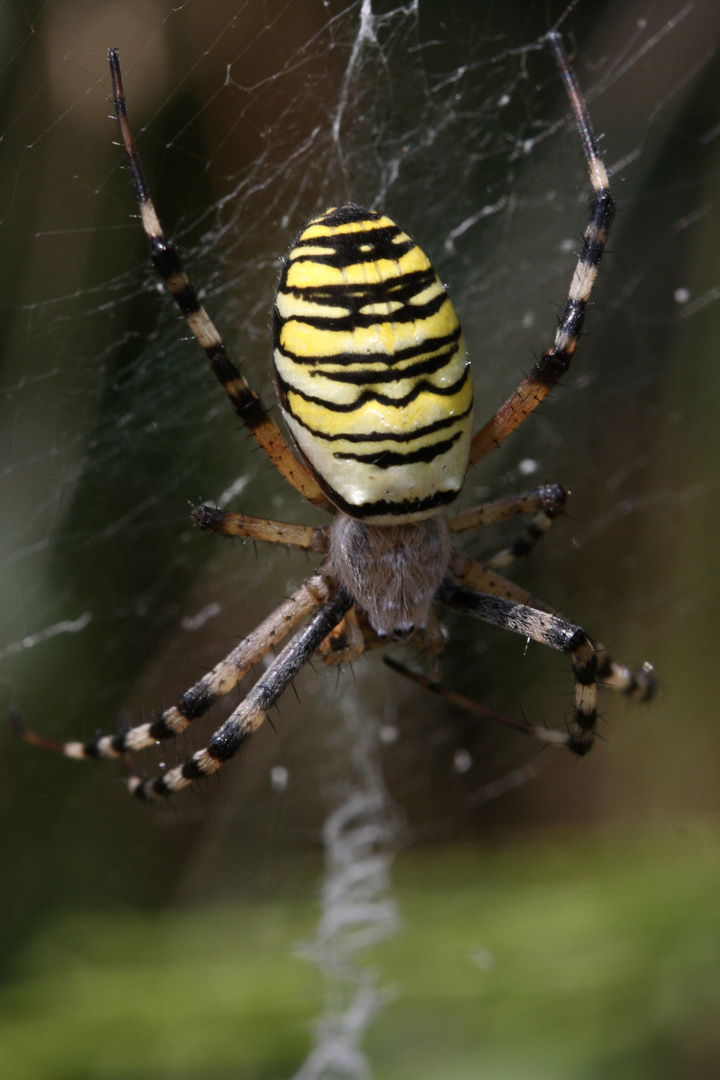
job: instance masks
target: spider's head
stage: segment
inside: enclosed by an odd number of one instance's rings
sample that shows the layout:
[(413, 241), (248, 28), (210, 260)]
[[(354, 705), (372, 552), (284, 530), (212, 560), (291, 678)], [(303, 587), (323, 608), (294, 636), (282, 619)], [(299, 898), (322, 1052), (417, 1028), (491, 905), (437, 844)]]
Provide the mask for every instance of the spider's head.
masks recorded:
[(426, 627), (432, 600), (447, 570), (450, 554), (450, 537), (445, 518), (437, 516), (398, 525), (369, 525), (341, 513), (332, 522), (330, 536), (330, 554), (333, 570), (340, 583), (366, 615), (371, 626), (379, 638), (401, 642), (409, 640), (416, 632)]

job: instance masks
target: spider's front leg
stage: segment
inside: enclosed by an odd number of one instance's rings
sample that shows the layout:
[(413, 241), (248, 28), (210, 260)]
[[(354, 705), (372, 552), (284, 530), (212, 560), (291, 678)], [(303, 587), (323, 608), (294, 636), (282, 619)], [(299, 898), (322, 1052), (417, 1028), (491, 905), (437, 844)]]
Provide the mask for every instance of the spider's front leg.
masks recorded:
[(537, 739), (546, 744), (567, 746), (571, 737), (563, 732), (538, 725), (533, 725), (490, 709), (460, 694), (439, 685), (436, 680), (411, 670), (391, 657), (383, 657), (386, 666), (462, 709), (512, 728)]
[(206, 310), (199, 300), (197, 292), (185, 271), (177, 249), (164, 232), (150, 195), (129, 124), (118, 52), (111, 48), (109, 58), (117, 122), (137, 197), (142, 224), (150, 245), (152, 262), (197, 341), (204, 351), (212, 371), (224, 389), (235, 412), (282, 475), (313, 504), (328, 509), (326, 498), (306, 466), (296, 457), (255, 391), (248, 384), (237, 365), (232, 362), (222, 338)]
[(597, 148), (597, 141), (587, 110), (558, 32), (552, 29), (547, 36), (564, 82), (585, 154), (593, 190), (582, 246), (552, 346), (545, 350), (528, 375), (498, 411), (473, 437), (470, 452), (469, 465), (475, 464), (507, 438), (530, 414), (569, 369), (584, 323), (586, 308), (597, 274), (615, 212), (615, 205), (606, 170)]

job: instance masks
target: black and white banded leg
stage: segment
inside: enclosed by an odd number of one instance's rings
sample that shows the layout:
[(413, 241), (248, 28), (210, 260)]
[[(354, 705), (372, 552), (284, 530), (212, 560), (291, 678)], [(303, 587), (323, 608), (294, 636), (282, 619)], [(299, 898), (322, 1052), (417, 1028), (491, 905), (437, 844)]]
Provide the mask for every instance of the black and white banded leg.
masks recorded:
[[(450, 571), (455, 584), (495, 597), (499, 597), (542, 612), (557, 614), (556, 610), (545, 603), (520, 586), (488, 568), (486, 564), (481, 564), (460, 553), (455, 553), (451, 560)], [(640, 668), (633, 670), (611, 658), (605, 646), (598, 642), (593, 642), (598, 658), (597, 681), (603, 687), (626, 695), (638, 702), (650, 702), (657, 693), (658, 684), (653, 665), (646, 662)]]
[(575, 708), (573, 720), (564, 742), (570, 750), (579, 756), (586, 754), (593, 745), (597, 715), (597, 678), (598, 660), (593, 643), (580, 627), (547, 612), (495, 596), (491, 596), (462, 587), (446, 578), (437, 593), (437, 599), (453, 610), (476, 617), (497, 626), (517, 633), (569, 655), (572, 661), (575, 681)]
[(212, 371), (226, 392), (233, 408), (282, 475), (313, 504), (327, 508), (327, 500), (308, 470), (296, 457), (258, 396), (229, 358), (225, 344), (205, 309), (200, 303), (197, 294), (184, 269), (176, 248), (164, 233), (149, 192), (129, 124), (118, 52), (113, 49), (108, 53), (113, 88), (115, 111), (123, 146), (126, 154), (140, 211), (142, 224), (150, 244), (152, 262), (193, 334), (205, 353)]
[(658, 684), (653, 665), (647, 662), (643, 663), (639, 669), (633, 670), (613, 660), (609, 655), (605, 646), (599, 643), (595, 643), (598, 660), (597, 680), (602, 686), (624, 694), (633, 700), (641, 703), (651, 701), (657, 693)]
[(326, 638), (338, 624), (352, 605), (352, 600), (342, 592), (325, 602), (293, 640), (285, 646), (266, 673), (261, 677), (240, 705), (214, 734), (207, 747), (196, 752), (182, 764), (148, 780), (134, 775), (127, 779), (129, 792), (144, 801), (155, 801), (168, 796), (190, 785), (193, 781), (212, 774), (237, 753), (240, 748), (259, 727), (284, 691)]
[(593, 190), (582, 247), (552, 346), (543, 353), (528, 375), (498, 411), (472, 438), (469, 466), (475, 464), (501, 443), (525, 420), (569, 369), (584, 323), (586, 308), (597, 274), (615, 212), (615, 203), (609, 184), (607, 173), (597, 148), (597, 141), (591, 121), (559, 34), (555, 29), (547, 33), (547, 40), (553, 51), (566, 88), (585, 154)]
[(116, 759), (179, 735), (233, 689), (266, 654), (278, 644), (312, 611), (328, 601), (330, 593), (329, 581), (321, 572), (312, 577), (270, 615), (246, 638), (196, 684), (185, 693), (179, 703), (170, 707), (150, 721), (114, 735), (102, 735), (88, 741), (57, 741), (25, 728), (17, 715), (13, 719), (13, 725), (20, 736), (26, 741), (76, 759)]
[(483, 567), (489, 570), (501, 569), (510, 565), (518, 558), (528, 556), (556, 518), (563, 513), (567, 500), (567, 494), (560, 484), (547, 484), (518, 495), (508, 496), (485, 504), (450, 518), (448, 523), (451, 533), (455, 534), (477, 528), (483, 528), (522, 514), (534, 514), (531, 523), (510, 545), (482, 562)]

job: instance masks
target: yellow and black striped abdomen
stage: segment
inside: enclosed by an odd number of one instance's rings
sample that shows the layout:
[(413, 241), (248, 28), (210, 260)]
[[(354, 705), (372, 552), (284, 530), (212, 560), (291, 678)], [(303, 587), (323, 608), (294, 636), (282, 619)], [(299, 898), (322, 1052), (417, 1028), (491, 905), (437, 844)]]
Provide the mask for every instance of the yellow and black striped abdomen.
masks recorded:
[(289, 255), (278, 286), (274, 319), (274, 359), (279, 399), (288, 425), (298, 447), (331, 501), (346, 514), (374, 523), (394, 523), (429, 516), (454, 499), (462, 485), (467, 465), (472, 422), (472, 382), (460, 326), (450, 299), (425, 254), (386, 216), (350, 204), (329, 210), (306, 226)]

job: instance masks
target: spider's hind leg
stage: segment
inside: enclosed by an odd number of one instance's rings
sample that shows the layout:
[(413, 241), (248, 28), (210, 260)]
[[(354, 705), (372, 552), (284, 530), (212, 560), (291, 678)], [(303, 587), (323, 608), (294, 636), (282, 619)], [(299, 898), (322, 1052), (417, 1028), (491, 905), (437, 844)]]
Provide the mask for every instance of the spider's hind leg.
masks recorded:
[(506, 599), (465, 588), (446, 578), (438, 591), (437, 599), (458, 612), (474, 616), (501, 628), (508, 629), (571, 656), (575, 681), (575, 709), (566, 744), (571, 751), (582, 757), (590, 750), (594, 742), (597, 713), (597, 678), (598, 660), (593, 642), (581, 628), (545, 611)]
[(178, 703), (155, 715), (152, 720), (114, 735), (102, 735), (86, 742), (53, 740), (25, 727), (17, 716), (10, 719), (17, 734), (27, 742), (76, 759), (116, 759), (154, 745), (160, 741), (176, 737), (224, 696), (276, 645), (280, 642), (309, 614), (328, 602), (330, 595), (330, 583), (324, 573), (314, 575), (262, 622), (258, 627), (197, 683), (186, 692)]
[(384, 661), (389, 667), (446, 700), (466, 711), (500, 723), (538, 739), (543, 743), (562, 746), (569, 745), (572, 737), (569, 733), (548, 728), (541, 725), (533, 725), (490, 709), (439, 684), (435, 681), (406, 667), (390, 657), (384, 657)]
[(595, 647), (598, 655), (598, 681), (602, 686), (624, 694), (638, 702), (645, 703), (650, 701), (656, 696), (658, 689), (658, 684), (653, 665), (647, 662), (643, 663), (638, 669), (633, 670), (613, 660), (603, 645), (596, 643)]
[(324, 603), (292, 641), (283, 648), (270, 667), (261, 677), (239, 706), (214, 734), (206, 748), (199, 750), (178, 767), (166, 771), (154, 778), (130, 777), (127, 782), (132, 794), (144, 801), (155, 801), (170, 795), (188, 786), (195, 780), (212, 774), (231, 758), (260, 726), (281, 695), (327, 636), (341, 620), (352, 605), (352, 599), (341, 592)]

